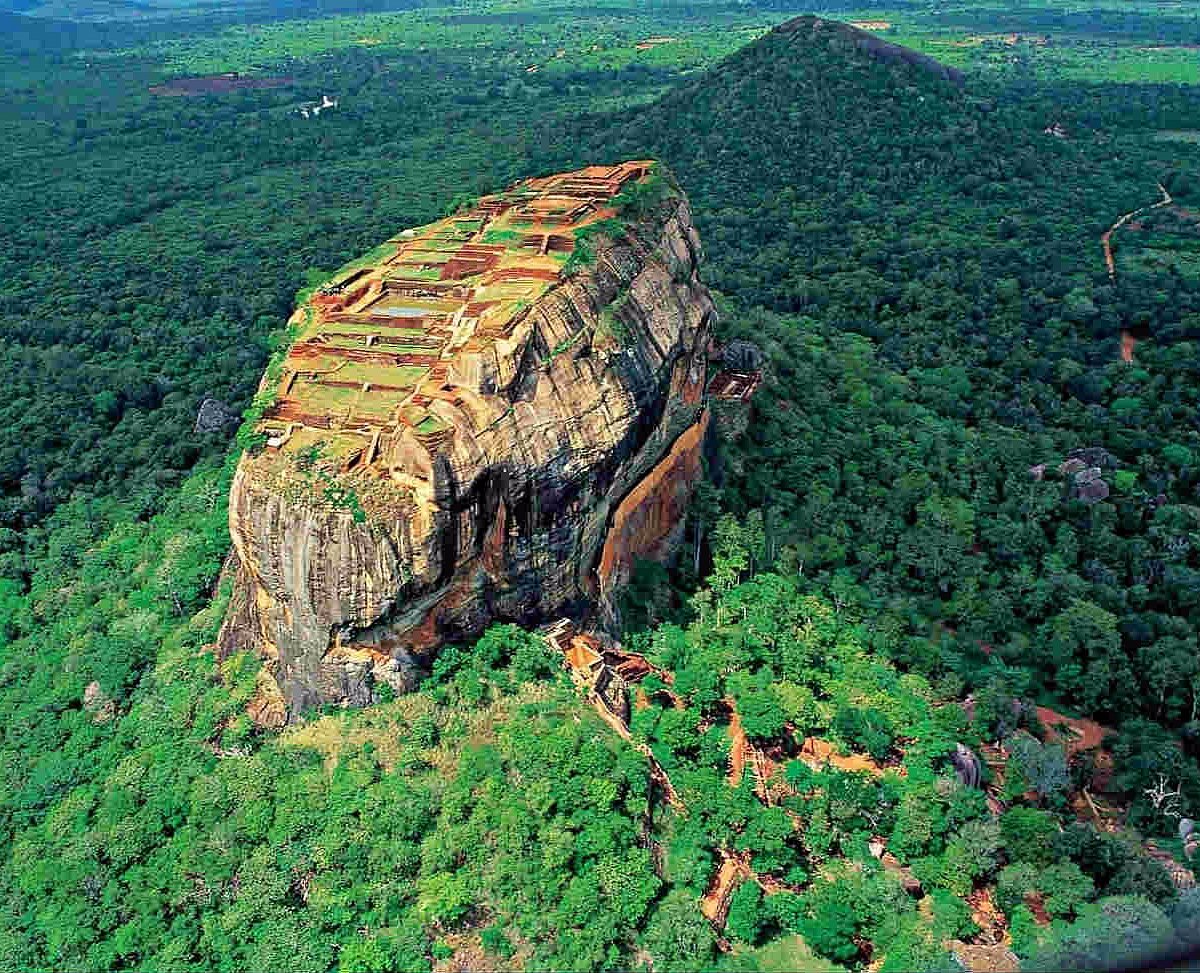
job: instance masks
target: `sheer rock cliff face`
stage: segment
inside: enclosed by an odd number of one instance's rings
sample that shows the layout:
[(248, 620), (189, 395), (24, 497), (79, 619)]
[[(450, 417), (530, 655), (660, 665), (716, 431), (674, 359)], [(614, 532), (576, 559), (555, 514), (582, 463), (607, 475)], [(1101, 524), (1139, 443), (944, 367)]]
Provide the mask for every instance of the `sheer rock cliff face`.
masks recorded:
[[(259, 425), (268, 445), (242, 457), (229, 505), (237, 580), (219, 649), (260, 651), (269, 662), (254, 717), (277, 725), (315, 703), (368, 704), (381, 683), (409, 690), (445, 641), (468, 639), (497, 618), (529, 623), (565, 614), (579, 617), (604, 608), (638, 556), (662, 557), (678, 534), (702, 449), (706, 352), (714, 306), (698, 275), (700, 247), (686, 200), (650, 163), (632, 163), (525, 182), (459, 216), (395, 238), (396, 255), (342, 274), (296, 313), (298, 336), (276, 377), (278, 396)], [(636, 209), (628, 202), (632, 188), (642, 191)]]

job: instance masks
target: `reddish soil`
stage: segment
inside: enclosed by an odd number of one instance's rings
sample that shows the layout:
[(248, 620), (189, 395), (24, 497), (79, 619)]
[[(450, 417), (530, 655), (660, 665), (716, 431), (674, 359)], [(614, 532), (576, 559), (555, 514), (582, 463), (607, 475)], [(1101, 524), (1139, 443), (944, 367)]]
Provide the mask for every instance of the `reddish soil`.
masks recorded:
[(841, 756), (829, 742), (815, 737), (807, 737), (801, 749), (800, 759), (810, 766), (818, 768), (827, 764), (847, 772), (867, 772), (875, 776), (881, 775), (884, 771), (875, 761), (864, 755)]
[(317, 428), (326, 429), (331, 428), (331, 420), (329, 416), (319, 415), (304, 412), (299, 406), (288, 402), (281, 402), (272, 408), (264, 415), (264, 419), (273, 419), (284, 422), (295, 422), (310, 428)]
[(1064, 738), (1068, 755), (1073, 755), (1080, 752), (1100, 747), (1105, 736), (1112, 731), (1091, 720), (1070, 718), (1047, 707), (1038, 706), (1036, 710), (1038, 719), (1049, 731), (1060, 727), (1066, 731)]
[(177, 78), (149, 88), (151, 94), (164, 97), (193, 97), (222, 94), (243, 90), (255, 90), (285, 87), (293, 83), (292, 77), (243, 77), (235, 73), (216, 75)]
[(738, 787), (743, 779), (747, 753), (749, 746), (739, 715), (734, 708), (727, 731), (731, 742), (730, 761), (730, 767), (727, 779), (728, 786)]
[(1129, 330), (1123, 330), (1121, 334), (1121, 353), (1122, 361), (1126, 363), (1133, 363), (1134, 357), (1137, 344), (1137, 340)]
[(711, 886), (701, 901), (701, 913), (718, 928), (723, 927), (727, 915), (731, 897), (735, 887), (748, 877), (750, 872), (748, 865), (742, 858), (734, 856), (726, 852), (723, 856), (720, 867)]
[(1030, 892), (1025, 895), (1024, 900), (1026, 906), (1032, 914), (1035, 921), (1038, 925), (1045, 926), (1050, 925), (1052, 919), (1045, 908), (1044, 895), (1039, 892)]
[(1115, 225), (1102, 235), (1101, 240), (1107, 270), (1110, 278), (1116, 279), (1116, 269), (1115, 260), (1111, 244), (1111, 239), (1113, 234), (1119, 225)]
[(985, 888), (971, 893), (966, 900), (971, 910), (972, 917), (979, 927), (979, 932), (971, 941), (978, 945), (990, 945), (1005, 944), (1010, 941), (1007, 918), (994, 901), (992, 888)]
[(508, 268), (497, 271), (494, 275), (495, 281), (520, 280), (533, 280), (554, 281), (558, 279), (560, 275), (559, 271), (537, 268)]

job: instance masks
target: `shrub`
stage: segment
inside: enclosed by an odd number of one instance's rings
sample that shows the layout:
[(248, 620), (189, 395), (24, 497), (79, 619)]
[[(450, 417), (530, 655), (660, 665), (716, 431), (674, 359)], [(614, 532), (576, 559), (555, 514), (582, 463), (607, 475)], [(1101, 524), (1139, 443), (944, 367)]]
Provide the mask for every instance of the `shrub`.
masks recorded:
[(1175, 897), (1177, 891), (1167, 870), (1158, 862), (1140, 853), (1132, 856), (1119, 868), (1105, 890), (1109, 895), (1122, 896), (1141, 896), (1159, 905), (1166, 903)]
[(1054, 858), (1073, 860), (1088, 875), (1092, 878), (1097, 888), (1107, 893), (1109, 885), (1120, 869), (1137, 854), (1124, 840), (1098, 832), (1090, 825), (1075, 822), (1054, 838)]
[(937, 939), (942, 941), (950, 939), (964, 939), (976, 933), (979, 928), (972, 917), (970, 908), (963, 900), (948, 892), (941, 890), (934, 890), (930, 896), (932, 905), (934, 934)]
[(802, 933), (811, 948), (820, 955), (839, 963), (847, 963), (858, 955), (858, 948), (852, 938), (858, 929), (855, 912), (846, 904), (822, 897), (818, 900), (812, 913), (803, 924)]
[(1020, 863), (1008, 866), (1000, 872), (996, 888), (996, 902), (1011, 917), (1022, 905), (1026, 895), (1037, 892), (1043, 894), (1046, 911), (1053, 916), (1063, 918), (1072, 917), (1095, 893), (1093, 881), (1072, 862), (1041, 868), (1030, 863)]
[(910, 860), (928, 852), (940, 848), (940, 836), (944, 830), (944, 820), (940, 805), (930, 787), (910, 790), (900, 801), (897, 809), (895, 828), (889, 845), (895, 854), (903, 860)]
[(1037, 970), (1084, 970), (1091, 971), (1136, 968), (1146, 965), (1156, 956), (1171, 950), (1175, 946), (1174, 932), (1171, 922), (1155, 904), (1140, 896), (1118, 896), (1104, 899), (1085, 909), (1078, 922), (1055, 930), (1044, 945), (1034, 950), (1026, 968)]
[(1058, 833), (1058, 828), (1052, 816), (1036, 809), (1017, 807), (1005, 812), (1000, 819), (1000, 828), (1004, 847), (1010, 861), (1048, 864), (1054, 860), (1054, 840)]
[(891, 751), (894, 741), (894, 735), (890, 721), (881, 711), (871, 708), (846, 707), (839, 710), (833, 719), (832, 728), (839, 737), (854, 748), (865, 751), (877, 760), (885, 759)]
[(1010, 931), (1012, 938), (1012, 950), (1023, 959), (1029, 956), (1044, 945), (1051, 934), (1049, 929), (1038, 924), (1031, 911), (1024, 904), (1016, 907), (1010, 918)]
[(1175, 903), (1170, 916), (1176, 935), (1183, 946), (1190, 950), (1196, 950), (1200, 945), (1200, 888), (1192, 888), (1183, 892)]
[(503, 925), (498, 922), (484, 929), (481, 934), (481, 943), (485, 950), (494, 955), (503, 958), (511, 958), (514, 954), (515, 950), (506, 933)]
[(726, 929), (730, 936), (742, 942), (752, 945), (758, 944), (767, 917), (763, 908), (763, 897), (759, 886), (754, 881), (743, 881), (735, 891), (732, 897), (728, 914)]

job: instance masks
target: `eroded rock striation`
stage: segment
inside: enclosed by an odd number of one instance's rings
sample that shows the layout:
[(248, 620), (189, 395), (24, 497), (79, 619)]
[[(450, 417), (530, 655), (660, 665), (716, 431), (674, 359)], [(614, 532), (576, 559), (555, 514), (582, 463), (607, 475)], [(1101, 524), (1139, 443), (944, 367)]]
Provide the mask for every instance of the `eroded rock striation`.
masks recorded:
[(278, 723), (317, 702), (369, 703), (380, 684), (408, 690), (445, 641), (470, 637), (496, 618), (526, 622), (602, 609), (638, 556), (662, 557), (678, 534), (703, 443), (705, 362), (714, 303), (698, 277), (699, 242), (685, 197), (653, 162), (634, 162), (529, 180), (438, 223), (407, 231), (347, 268), (300, 306), (291, 322), (296, 336), (280, 366), (267, 371), (260, 394), (259, 443), (242, 457), (229, 505), (236, 582), (219, 649), (262, 652), (269, 681), (257, 700), (257, 719)]

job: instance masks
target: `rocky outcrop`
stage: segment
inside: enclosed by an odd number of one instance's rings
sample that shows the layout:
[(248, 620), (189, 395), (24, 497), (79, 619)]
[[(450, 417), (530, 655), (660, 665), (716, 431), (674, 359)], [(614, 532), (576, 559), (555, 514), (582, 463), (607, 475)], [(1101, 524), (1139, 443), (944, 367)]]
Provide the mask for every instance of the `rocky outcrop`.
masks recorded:
[(236, 430), (241, 420), (239, 415), (231, 410), (222, 402), (210, 396), (206, 396), (202, 401), (198, 409), (194, 427), (194, 431), (198, 434), (229, 434)]
[(597, 569), (597, 578), (606, 607), (612, 606), (611, 594), (629, 582), (637, 560), (663, 560), (677, 545), (683, 533), (692, 486), (700, 476), (705, 432), (708, 427), (708, 415), (705, 411), (700, 419), (681, 434), (668, 453), (637, 485), (622, 501), (613, 515)]
[(281, 367), (268, 372), (261, 394), (260, 448), (243, 456), (231, 490), (230, 523), (236, 558), (236, 582), (219, 649), (260, 651), (283, 700), (261, 708), (275, 721), (319, 702), (369, 703), (382, 682), (401, 692), (412, 687), (444, 641), (470, 638), (495, 618), (531, 623), (559, 614), (582, 616), (619, 581), (633, 557), (664, 555), (699, 467), (706, 352), (714, 306), (698, 275), (700, 247), (686, 199), (652, 163), (638, 162), (528, 181), (442, 222), (405, 233), (342, 273), (299, 309), (291, 324), (299, 332)]

